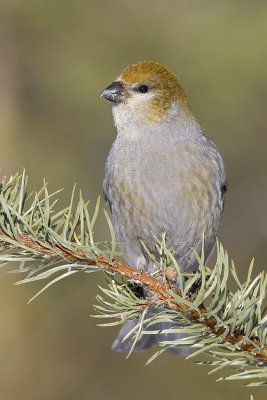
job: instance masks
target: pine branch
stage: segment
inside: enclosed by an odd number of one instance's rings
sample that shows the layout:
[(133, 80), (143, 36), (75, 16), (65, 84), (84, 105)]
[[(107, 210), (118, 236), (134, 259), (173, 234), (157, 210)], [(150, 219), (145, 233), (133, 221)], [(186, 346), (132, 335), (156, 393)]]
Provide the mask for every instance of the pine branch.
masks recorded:
[[(89, 215), (88, 204), (84, 202), (81, 194), (74, 210), (74, 190), (69, 206), (56, 213), (54, 209), (57, 201), (55, 197), (56, 193), (49, 195), (46, 181), (38, 193), (32, 193), (28, 198), (25, 190), (27, 179), (24, 174), (3, 180), (0, 186), (0, 263), (4, 265), (11, 261), (21, 263), (16, 271), (27, 275), (18, 284), (40, 280), (51, 279), (31, 300), (57, 281), (78, 272), (88, 272), (103, 271), (107, 273), (108, 288), (101, 288), (105, 297), (98, 295), (99, 305), (95, 306), (99, 313), (98, 317), (112, 318), (116, 321), (102, 325), (122, 324), (125, 320), (139, 316), (139, 323), (133, 331), (133, 345), (143, 334), (174, 333), (182, 332), (190, 334), (186, 338), (163, 342), (159, 351), (152, 357), (150, 361), (168, 348), (189, 345), (198, 349), (189, 358), (203, 353), (207, 354), (215, 360), (201, 363), (214, 366), (213, 373), (227, 366), (234, 368), (238, 372), (224, 379), (267, 378), (267, 329), (265, 325), (267, 319), (265, 301), (267, 278), (265, 271), (252, 280), (253, 262), (248, 270), (248, 278), (244, 284), (240, 283), (233, 262), (230, 269), (227, 254), (221, 245), (217, 243), (217, 259), (215, 267), (211, 270), (204, 265), (204, 249), (200, 256), (196, 254), (199, 264), (199, 270), (194, 274), (187, 274), (180, 269), (171, 251), (167, 248), (164, 235), (160, 240), (155, 237), (155, 246), (158, 252), (158, 258), (150, 254), (144, 243), (142, 243), (148, 255), (154, 262), (155, 272), (151, 275), (116, 260), (121, 254), (118, 250), (110, 217), (105, 213), (111, 236), (111, 241), (95, 243), (93, 231), (99, 209), (99, 198), (91, 219)], [(129, 280), (139, 284), (146, 289), (146, 296), (140, 298), (128, 284)], [(163, 331), (153, 330), (153, 326), (159, 322), (172, 322), (172, 328)], [(233, 294), (228, 290), (229, 271), (238, 288)], [(153, 309), (155, 313), (149, 318), (145, 318), (148, 308)], [(250, 385), (267, 385), (264, 380)]]

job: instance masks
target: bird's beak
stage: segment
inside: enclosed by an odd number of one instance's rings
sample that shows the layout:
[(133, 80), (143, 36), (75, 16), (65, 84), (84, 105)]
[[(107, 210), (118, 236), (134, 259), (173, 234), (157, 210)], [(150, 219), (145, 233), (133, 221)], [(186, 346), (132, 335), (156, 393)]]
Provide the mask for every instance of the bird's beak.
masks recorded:
[(117, 104), (123, 101), (125, 97), (125, 91), (122, 83), (118, 81), (114, 81), (113, 83), (106, 88), (101, 92), (100, 97), (102, 97), (113, 103)]

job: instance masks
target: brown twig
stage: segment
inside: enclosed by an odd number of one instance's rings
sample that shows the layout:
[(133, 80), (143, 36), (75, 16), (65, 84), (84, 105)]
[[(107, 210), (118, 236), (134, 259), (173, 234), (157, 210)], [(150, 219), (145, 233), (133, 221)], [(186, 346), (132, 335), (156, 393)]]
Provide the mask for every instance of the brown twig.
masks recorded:
[[(70, 250), (58, 243), (54, 247), (63, 257), (71, 261), (82, 263), (93, 266), (101, 266), (104, 270), (124, 276), (139, 283), (157, 296), (158, 303), (165, 302), (166, 306), (177, 310), (188, 317), (193, 321), (202, 325), (209, 329), (212, 335), (219, 337), (228, 332), (222, 340), (234, 345), (239, 344), (239, 347), (243, 352), (250, 353), (255, 349), (255, 347), (260, 345), (258, 338), (250, 338), (250, 342), (245, 341), (245, 334), (236, 330), (233, 333), (231, 325), (217, 328), (217, 320), (213, 317), (204, 317), (207, 312), (205, 307), (198, 309), (200, 311), (192, 310), (190, 306), (178, 301), (173, 295), (166, 285), (145, 272), (128, 265), (115, 260), (111, 262), (105, 257), (99, 254), (94, 254), (94, 257), (88, 253), (83, 252), (79, 249)], [(16, 238), (21, 244), (52, 257), (56, 255), (55, 251), (50, 247), (36, 242), (26, 235), (21, 234)], [(9, 236), (4, 231), (0, 229), (0, 242), (8, 246), (12, 249), (20, 248), (20, 245), (10, 244), (8, 241)], [(267, 345), (263, 345), (262, 350), (258, 350), (255, 354), (255, 357), (267, 362)], [(191, 298), (187, 296), (186, 301), (193, 303)], [(181, 297), (181, 293), (177, 290), (177, 294)], [(155, 298), (154, 303), (157, 302)]]

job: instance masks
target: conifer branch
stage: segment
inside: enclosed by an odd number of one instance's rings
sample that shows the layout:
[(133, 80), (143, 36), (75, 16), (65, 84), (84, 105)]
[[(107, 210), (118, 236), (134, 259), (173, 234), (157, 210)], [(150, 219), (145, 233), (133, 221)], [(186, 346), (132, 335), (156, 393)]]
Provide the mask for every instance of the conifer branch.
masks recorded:
[[(69, 206), (57, 213), (54, 208), (56, 204), (55, 194), (49, 195), (46, 181), (38, 193), (33, 193), (28, 197), (25, 190), (27, 179), (24, 175), (3, 179), (0, 188), (0, 263), (19, 262), (19, 268), (11, 272), (22, 272), (25, 276), (18, 284), (47, 279), (51, 279), (33, 298), (57, 281), (78, 272), (91, 272), (103, 270), (107, 273), (108, 288), (100, 288), (104, 294), (97, 297), (100, 304), (95, 307), (99, 313), (96, 317), (112, 318), (116, 320), (102, 325), (120, 324), (129, 319), (139, 316), (139, 323), (132, 333), (134, 344), (142, 335), (165, 333), (188, 333), (188, 337), (182, 339), (162, 342), (161, 347), (150, 361), (169, 348), (188, 345), (198, 349), (189, 358), (204, 353), (212, 357), (214, 361), (198, 363), (214, 366), (213, 373), (229, 365), (235, 369), (236, 373), (224, 379), (251, 379), (262, 378), (267, 380), (267, 328), (265, 324), (267, 319), (265, 299), (267, 284), (267, 277), (264, 271), (252, 280), (252, 262), (248, 272), (248, 278), (244, 284), (240, 283), (233, 262), (230, 269), (227, 254), (221, 245), (217, 243), (217, 262), (212, 270), (204, 265), (204, 249), (200, 256), (196, 254), (199, 264), (199, 270), (194, 274), (188, 274), (180, 269), (171, 251), (167, 248), (164, 235), (159, 239), (155, 237), (155, 246), (158, 252), (157, 258), (150, 253), (143, 242), (144, 248), (154, 264), (155, 272), (151, 275), (117, 260), (122, 254), (118, 251), (112, 224), (107, 213), (105, 213), (112, 241), (95, 243), (93, 231), (99, 209), (99, 198), (91, 219), (89, 215), (88, 203), (84, 202), (81, 193), (76, 208), (74, 208), (74, 190)], [(128, 282), (133, 281), (146, 289), (144, 298), (137, 295)], [(160, 332), (152, 327), (159, 322), (170, 322), (173, 326)], [(229, 271), (238, 289), (233, 293), (228, 290)], [(148, 307), (154, 310), (152, 317), (145, 318)], [(249, 385), (267, 385), (266, 381), (252, 383)]]

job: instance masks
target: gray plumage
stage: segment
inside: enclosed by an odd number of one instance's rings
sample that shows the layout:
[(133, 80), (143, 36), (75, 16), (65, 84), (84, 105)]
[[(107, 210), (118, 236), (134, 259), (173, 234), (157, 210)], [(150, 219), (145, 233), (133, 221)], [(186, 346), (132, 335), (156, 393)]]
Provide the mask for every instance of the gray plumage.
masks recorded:
[[(176, 78), (166, 69), (170, 75), (171, 89), (162, 81), (162, 66), (156, 63), (153, 71), (150, 61), (136, 64), (137, 68), (141, 68), (143, 75), (137, 74), (136, 83), (127, 70), (120, 75), (116, 82), (102, 92), (102, 96), (113, 102), (113, 113), (118, 133), (117, 137), (111, 149), (106, 162), (103, 186), (105, 197), (110, 207), (117, 241), (122, 244), (122, 250), (130, 257), (126, 260), (130, 265), (149, 272), (153, 271), (152, 263), (140, 243), (140, 238), (144, 241), (150, 252), (157, 255), (152, 231), (159, 239), (165, 231), (167, 247), (175, 253), (175, 257), (180, 267), (189, 273), (197, 270), (198, 264), (192, 249), (200, 253), (202, 244), (202, 234), (205, 233), (205, 255), (207, 259), (213, 249), (219, 229), (223, 209), (226, 181), (224, 168), (221, 156), (215, 145), (205, 134), (193, 115)], [(122, 344), (121, 340), (137, 321), (133, 320), (125, 323), (113, 345), (113, 349), (119, 351), (130, 351), (131, 341)], [(161, 335), (144, 335), (136, 345), (135, 350), (140, 351), (150, 347), (165, 338)], [(169, 99), (168, 94), (176, 82), (179, 92), (175, 98), (176, 91)], [(149, 93), (137, 92), (140, 84), (147, 85)], [(180, 354), (188, 354), (188, 349), (175, 351)], [(158, 106), (160, 118), (153, 117)], [(165, 102), (169, 102), (169, 107), (165, 107)], [(164, 106), (164, 113), (160, 112)], [(159, 325), (159, 329), (164, 327)]]

